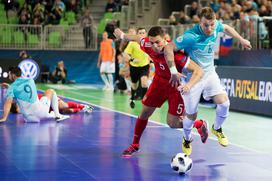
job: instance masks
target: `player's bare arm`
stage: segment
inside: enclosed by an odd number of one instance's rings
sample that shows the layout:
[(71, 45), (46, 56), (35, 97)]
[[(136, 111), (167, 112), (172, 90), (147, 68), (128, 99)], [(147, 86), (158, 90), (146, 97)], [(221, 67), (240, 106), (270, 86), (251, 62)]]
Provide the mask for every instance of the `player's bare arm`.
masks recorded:
[(122, 39), (122, 40), (124, 39), (130, 41), (135, 41), (139, 43), (140, 43), (141, 38), (142, 37), (138, 35), (134, 35), (126, 34), (121, 30), (118, 28), (117, 27), (114, 31), (114, 33), (113, 33), (117, 39)]
[(228, 25), (224, 24), (223, 27), (224, 25), (224, 32), (225, 32), (234, 38), (235, 38), (240, 41), (241, 45), (245, 48), (249, 50), (252, 48), (251, 44), (249, 43), (251, 42), (245, 39), (241, 36), (239, 34), (235, 29)]
[(193, 61), (191, 60), (187, 66), (186, 69), (191, 72), (192, 72), (192, 75), (188, 83), (181, 85), (178, 87), (178, 90), (181, 91), (182, 94), (189, 92), (192, 87), (201, 79), (204, 74), (204, 72), (199, 65), (198, 65)]
[(6, 121), (8, 116), (10, 112), (11, 107), (13, 100), (13, 98), (9, 97), (8, 97), (5, 102), (3, 112), (3, 116), (0, 120), (0, 122), (5, 122)]
[(178, 87), (180, 84), (180, 79), (182, 75), (182, 74), (177, 71), (174, 60), (174, 51), (175, 47), (173, 43), (168, 43), (164, 48), (164, 56), (168, 66), (170, 70), (171, 76), (170, 81), (169, 81), (173, 87)]
[(2, 84), (1, 82), (1, 87), (6, 89), (9, 88), (9, 84), (4, 82)]

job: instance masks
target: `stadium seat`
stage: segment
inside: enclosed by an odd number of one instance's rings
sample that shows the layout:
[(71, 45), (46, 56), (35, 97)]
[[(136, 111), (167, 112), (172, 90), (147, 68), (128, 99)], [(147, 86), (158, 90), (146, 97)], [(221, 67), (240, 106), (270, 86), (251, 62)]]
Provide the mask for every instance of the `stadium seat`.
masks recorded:
[(114, 19), (114, 15), (115, 14), (111, 13), (107, 12), (109, 13), (105, 13), (103, 17), (100, 21), (98, 25), (97, 31), (100, 35), (101, 34), (105, 31), (105, 29), (107, 23), (112, 21)]
[(0, 11), (5, 11), (4, 8), (4, 4), (1, 4), (0, 2)]
[(98, 33), (101, 34), (104, 32), (106, 24), (106, 20), (105, 19), (101, 19), (98, 25), (97, 30)]
[(24, 42), (24, 33), (20, 31), (16, 31), (16, 33), (15, 31), (13, 35), (14, 37), (14, 43), (17, 44), (23, 44)]
[(60, 47), (61, 41), (61, 36), (59, 32), (51, 32), (50, 34), (49, 32), (48, 42), (49, 46), (54, 47)]
[(12, 43), (12, 32), (11, 31), (3, 30), (1, 36), (2, 34), (1, 39), (1, 43), (7, 45), (11, 45)]
[(23, 5), (25, 2), (25, 0), (17, 0), (17, 2), (18, 2), (20, 7), (23, 7)]
[(15, 17), (9, 17), (9, 18), (8, 20), (9, 24), (18, 24), (19, 20), (18, 21), (18, 17), (14, 16)]
[(38, 37), (38, 35), (34, 34), (30, 34), (30, 33), (26, 36), (28, 37), (27, 41), (28, 39), (28, 43), (31, 47), (36, 46), (40, 43), (40, 41)]
[(7, 24), (7, 19), (5, 15), (4, 16), (0, 14), (0, 24)]
[(60, 23), (60, 25), (69, 25), (69, 23), (65, 18), (61, 18)]
[(113, 17), (113, 13), (109, 12), (108, 12), (104, 14), (103, 18), (108, 19), (113, 19), (114, 15)]
[(68, 24), (72, 25), (76, 23), (76, 16), (74, 12), (70, 11), (68, 12), (67, 13), (66, 11), (65, 16), (68, 22)]

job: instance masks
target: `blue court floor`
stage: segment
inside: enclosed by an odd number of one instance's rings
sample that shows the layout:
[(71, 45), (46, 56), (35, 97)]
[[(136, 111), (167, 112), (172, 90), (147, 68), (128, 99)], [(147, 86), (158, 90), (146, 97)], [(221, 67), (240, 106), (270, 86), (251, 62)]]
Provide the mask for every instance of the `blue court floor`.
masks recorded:
[[(141, 151), (131, 158), (122, 158), (121, 153), (132, 141), (134, 125), (136, 117), (100, 107), (95, 106), (94, 112), (90, 114), (82, 113), (71, 115), (71, 118), (61, 123), (57, 123), (53, 120), (49, 120), (39, 123), (24, 123), (21, 115), (10, 114), (8, 121), (4, 123), (0, 124), (0, 181), (10, 181), (15, 180), (22, 181), (27, 180), (50, 181), (58, 180), (63, 181), (68, 181), (72, 180), (79, 181), (91, 180), (102, 181), (177, 181), (249, 181), (272, 181), (272, 154), (268, 154), (254, 151), (234, 145), (225, 148), (220, 146), (215, 139), (209, 139), (206, 144), (202, 144), (198, 136), (194, 135), (193, 148), (193, 153), (191, 157), (193, 160), (193, 168), (188, 174), (181, 176), (172, 171), (170, 164), (170, 160), (176, 153), (181, 152), (181, 147), (182, 131), (173, 129), (154, 122), (149, 122), (148, 126), (143, 135), (141, 143)], [(3, 109), (3, 93), (1, 93), (1, 113)]]

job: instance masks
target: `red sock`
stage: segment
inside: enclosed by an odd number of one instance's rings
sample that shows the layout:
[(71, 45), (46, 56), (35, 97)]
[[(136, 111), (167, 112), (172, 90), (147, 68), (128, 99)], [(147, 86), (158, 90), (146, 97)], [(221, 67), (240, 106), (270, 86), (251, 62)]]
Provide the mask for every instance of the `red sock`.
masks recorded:
[(203, 121), (201, 120), (195, 120), (193, 127), (197, 128), (197, 129), (201, 127), (203, 123)]
[(142, 120), (139, 118), (137, 118), (136, 124), (134, 130), (133, 144), (139, 144), (140, 139), (142, 134), (145, 129), (148, 122), (148, 120)]
[(73, 102), (67, 102), (68, 106), (68, 108), (78, 108), (83, 109), (84, 106), (80, 104)]

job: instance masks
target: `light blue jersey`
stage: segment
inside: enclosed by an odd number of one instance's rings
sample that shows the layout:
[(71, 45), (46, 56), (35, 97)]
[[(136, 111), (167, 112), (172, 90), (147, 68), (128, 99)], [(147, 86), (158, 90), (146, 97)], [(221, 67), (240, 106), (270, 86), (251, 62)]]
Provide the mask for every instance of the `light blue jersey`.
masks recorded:
[(15, 99), (17, 102), (20, 108), (21, 113), (26, 117), (29, 115), (33, 114), (34, 110), (37, 108), (37, 104), (39, 104), (38, 95), (37, 97), (37, 92), (34, 80), (33, 79), (29, 79), (19, 78), (17, 80), (10, 85), (7, 91), (7, 97), (11, 97)]
[(28, 79), (18, 78), (17, 80), (10, 85), (7, 91), (7, 97), (11, 97), (17, 100), (18, 101), (23, 101), (29, 103), (34, 103), (37, 99), (37, 92), (34, 80), (32, 79)]
[(218, 21), (216, 21), (215, 28), (213, 35), (209, 36), (205, 35), (202, 30), (200, 26), (201, 25), (196, 25), (192, 28), (186, 31), (183, 35), (178, 37), (175, 41), (176, 47), (181, 50), (184, 50), (204, 71), (205, 72), (215, 71), (214, 64), (214, 53), (216, 45), (216, 40), (218, 37), (218, 33), (224, 31), (224, 28), (222, 23)]

